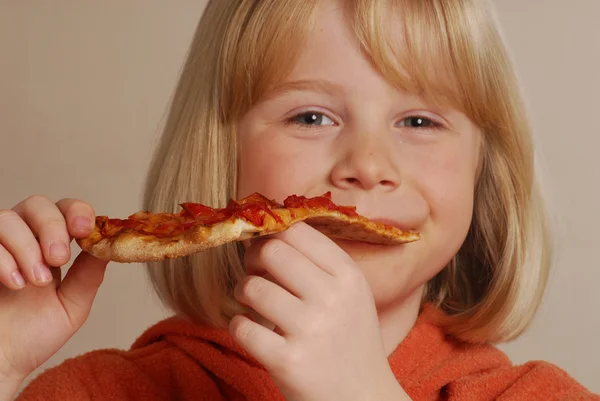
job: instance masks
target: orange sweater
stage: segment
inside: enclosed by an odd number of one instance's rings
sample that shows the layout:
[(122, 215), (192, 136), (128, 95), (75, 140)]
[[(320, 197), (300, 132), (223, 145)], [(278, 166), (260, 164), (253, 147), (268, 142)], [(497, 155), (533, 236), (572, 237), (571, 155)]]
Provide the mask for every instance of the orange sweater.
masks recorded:
[[(41, 374), (24, 390), (17, 400), (22, 401), (47, 400), (67, 401), (106, 400), (198, 400), (202, 401), (235, 400), (266, 401), (284, 400), (264, 369), (231, 339), (226, 331), (197, 326), (177, 318), (170, 318), (150, 328), (133, 345), (129, 351), (109, 350), (95, 351), (67, 361)], [(427, 307), (408, 336), (389, 357), (389, 363), (399, 382), (413, 400), (481, 401), (486, 400), (600, 400), (600, 396), (592, 394), (557, 367), (545, 362), (531, 362), (521, 366), (513, 366), (502, 352), (489, 345), (466, 345), (448, 336), (434, 324), (435, 310)]]

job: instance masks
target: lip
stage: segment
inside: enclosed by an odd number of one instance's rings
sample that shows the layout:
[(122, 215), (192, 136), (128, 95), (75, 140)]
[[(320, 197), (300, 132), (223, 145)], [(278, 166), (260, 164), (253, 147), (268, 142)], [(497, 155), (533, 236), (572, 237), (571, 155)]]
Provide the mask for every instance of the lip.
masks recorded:
[(399, 229), (404, 232), (412, 231), (413, 230), (409, 229), (399, 221), (397, 220), (392, 219), (388, 218), (383, 218), (371, 217), (373, 218), (369, 218), (369, 220), (374, 221), (372, 222), (383, 224), (383, 225), (395, 227)]

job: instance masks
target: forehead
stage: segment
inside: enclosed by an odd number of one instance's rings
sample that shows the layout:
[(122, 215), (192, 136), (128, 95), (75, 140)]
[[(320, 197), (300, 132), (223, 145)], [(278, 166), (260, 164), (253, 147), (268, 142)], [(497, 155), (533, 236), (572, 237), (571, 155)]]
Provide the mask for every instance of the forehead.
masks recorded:
[(318, 6), (314, 24), (307, 34), (303, 44), (300, 49), (299, 57), (296, 63), (296, 68), (318, 73), (324, 70), (328, 72), (333, 69), (338, 73), (343, 73), (345, 69), (339, 67), (340, 61), (358, 63), (369, 65), (362, 48), (358, 37), (352, 27), (348, 13), (337, 1), (321, 1)]
[(253, 106), (290, 78), (295, 80), (333, 76), (358, 85), (365, 82), (366, 72), (374, 73), (389, 87), (415, 94), (439, 106), (449, 107), (462, 111), (478, 123), (485, 121), (488, 79), (498, 79), (481, 68), (494, 69), (478, 52), (482, 49), (480, 37), (485, 25), (465, 9), (467, 0), (284, 0), (257, 3), (259, 11), (244, 17), (248, 22), (242, 34), (229, 36), (235, 42), (229, 47), (239, 49), (223, 62), (226, 68), (222, 93), (226, 93), (223, 112), (227, 119), (241, 117)]
[(429, 50), (440, 47), (434, 34), (420, 35), (418, 43), (405, 35), (410, 31), (415, 32), (415, 27), (407, 27), (407, 15), (399, 8), (382, 9), (375, 15), (368, 15), (353, 2), (342, 2), (335, 0), (323, 0), (316, 4), (314, 23), (298, 49), (298, 55), (292, 68), (283, 81), (274, 83), (271, 89), (275, 91), (293, 81), (313, 80), (321, 82), (318, 89), (327, 90), (327, 81), (339, 82), (341, 89), (352, 89), (358, 91), (375, 86), (379, 89), (391, 91), (399, 89), (424, 97), (446, 106), (457, 106), (454, 96), (458, 90), (450, 85), (457, 80), (452, 78), (450, 61)]
[(325, 92), (331, 92), (352, 89), (348, 86), (358, 89), (367, 83), (373, 84), (374, 79), (379, 75), (363, 52), (359, 41), (349, 22), (348, 16), (343, 7), (336, 1), (324, 1), (319, 4), (316, 19), (313, 27), (308, 33), (303, 44), (300, 48), (297, 59), (290, 73), (283, 82), (276, 85), (278, 90), (280, 86), (295, 89), (307, 89)]

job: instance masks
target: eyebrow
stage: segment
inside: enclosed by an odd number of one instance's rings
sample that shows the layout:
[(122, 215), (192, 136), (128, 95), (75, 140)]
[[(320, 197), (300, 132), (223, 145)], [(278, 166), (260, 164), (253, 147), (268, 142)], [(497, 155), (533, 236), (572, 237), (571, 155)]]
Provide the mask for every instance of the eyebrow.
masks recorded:
[(264, 98), (269, 99), (283, 95), (290, 92), (299, 91), (308, 91), (331, 95), (343, 93), (343, 89), (339, 86), (329, 81), (320, 79), (314, 80), (300, 80), (285, 82), (274, 87)]

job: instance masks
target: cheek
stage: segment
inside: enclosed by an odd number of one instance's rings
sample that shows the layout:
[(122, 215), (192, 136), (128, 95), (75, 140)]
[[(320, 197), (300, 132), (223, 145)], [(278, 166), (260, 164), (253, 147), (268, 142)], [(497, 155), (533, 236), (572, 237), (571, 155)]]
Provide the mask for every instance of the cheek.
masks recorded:
[(420, 269), (421, 281), (425, 281), (437, 274), (455, 255), (461, 247), (468, 232), (472, 221), (475, 180), (478, 156), (476, 143), (457, 143), (453, 146), (448, 146), (438, 151), (431, 149), (427, 152), (414, 159), (410, 173), (410, 180), (429, 207), (429, 217), (423, 228), (424, 234), (424, 241), (415, 247), (421, 254)]
[(415, 164), (419, 167), (414, 169), (411, 174), (419, 190), (426, 200), (430, 207), (430, 217), (433, 222), (441, 224), (444, 230), (452, 231), (457, 235), (457, 230), (466, 234), (471, 221), (477, 164), (479, 154), (477, 141), (458, 141), (452, 145), (438, 151), (433, 151), (426, 157), (420, 157), (421, 162)]
[(323, 150), (290, 138), (280, 137), (266, 133), (255, 134), (242, 132), (240, 136), (239, 168), (237, 194), (238, 198), (242, 198), (255, 192), (259, 192), (270, 198), (280, 201), (292, 194), (299, 193), (305, 193), (311, 189), (327, 169), (323, 164), (327, 158), (321, 154)]
[(459, 228), (469, 225), (472, 215), (474, 188), (475, 183), (473, 173), (459, 162), (450, 164), (447, 168), (438, 170), (436, 174), (429, 176), (429, 180), (424, 183), (424, 188), (423, 193), (427, 197), (431, 212), (431, 218), (435, 221), (444, 221), (450, 228), (454, 227)]

